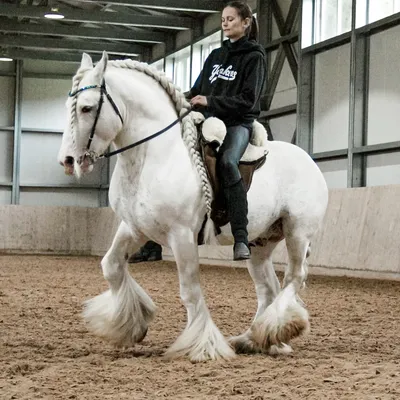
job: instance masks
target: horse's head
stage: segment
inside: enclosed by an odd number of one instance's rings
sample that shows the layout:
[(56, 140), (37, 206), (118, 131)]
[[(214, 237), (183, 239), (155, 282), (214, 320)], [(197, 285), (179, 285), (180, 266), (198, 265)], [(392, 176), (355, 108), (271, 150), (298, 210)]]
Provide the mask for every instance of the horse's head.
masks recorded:
[(84, 173), (91, 172), (94, 163), (99, 155), (103, 154), (122, 128), (123, 120), (118, 108), (107, 91), (105, 76), (108, 59), (106, 52), (94, 68), (91, 57), (87, 54), (83, 53), (81, 64), (73, 80), (73, 85), (66, 104), (68, 112), (67, 125), (64, 131), (62, 142), (58, 157), (59, 164), (63, 165), (67, 174), (75, 173), (79, 176)]

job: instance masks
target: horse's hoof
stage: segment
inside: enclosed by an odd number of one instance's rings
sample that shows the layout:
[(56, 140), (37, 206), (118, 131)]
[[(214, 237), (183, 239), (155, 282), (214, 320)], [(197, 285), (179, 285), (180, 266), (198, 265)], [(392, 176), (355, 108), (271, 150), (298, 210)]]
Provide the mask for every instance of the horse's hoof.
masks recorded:
[(228, 339), (229, 343), (233, 348), (237, 354), (254, 354), (262, 352), (261, 348), (254, 342), (249, 334), (241, 334), (243, 335), (235, 336)]
[(137, 338), (137, 343), (141, 343), (143, 341), (147, 334), (148, 330), (148, 328), (146, 328), (141, 337), (140, 336), (138, 340)]

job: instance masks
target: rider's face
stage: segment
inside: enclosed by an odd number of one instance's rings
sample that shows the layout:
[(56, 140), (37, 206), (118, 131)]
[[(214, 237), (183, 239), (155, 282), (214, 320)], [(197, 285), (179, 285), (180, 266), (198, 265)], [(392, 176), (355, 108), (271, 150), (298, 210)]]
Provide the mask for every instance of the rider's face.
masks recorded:
[(238, 13), (236, 8), (227, 6), (222, 12), (221, 25), (225, 36), (232, 40), (237, 40), (244, 36), (246, 30), (250, 23), (249, 18), (243, 20)]

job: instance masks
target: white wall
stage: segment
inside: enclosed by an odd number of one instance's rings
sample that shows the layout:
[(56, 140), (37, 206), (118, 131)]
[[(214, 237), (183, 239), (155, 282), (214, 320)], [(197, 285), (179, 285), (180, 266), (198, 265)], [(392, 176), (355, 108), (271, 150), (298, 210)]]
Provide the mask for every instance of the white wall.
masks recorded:
[(14, 98), (15, 78), (6, 76), (0, 76), (0, 101), (1, 105), (0, 110), (0, 127), (12, 126), (14, 119)]
[[(0, 183), (4, 185), (12, 182), (13, 145), (13, 131), (5, 128), (14, 126), (14, 102), (15, 78), (10, 76), (0, 76), (0, 152)], [(0, 204), (9, 204), (11, 201), (11, 188), (4, 186), (0, 186)], [(14, 62), (0, 62), (0, 74), (3, 72), (12, 72), (14, 68)]]
[(395, 153), (381, 154), (375, 155), (371, 155), (367, 156), (367, 186), (374, 186), (394, 184), (400, 184), (400, 152)]
[(400, 25), (387, 30), (373, 35), (370, 42), (370, 61), (369, 84), (368, 119), (368, 137), (367, 144), (373, 144), (382, 143), (400, 140), (399, 128), (400, 124), (400, 81), (399, 77), (400, 65)]
[(36, 205), (45, 206), (69, 206), (92, 207), (98, 207), (99, 201), (98, 197), (99, 195), (99, 191), (95, 189), (89, 190), (91, 189), (53, 188), (40, 188), (40, 190), (33, 188), (22, 188), (20, 195), (20, 205), (38, 206)]
[(4, 205), (9, 204), (10, 204), (11, 200), (11, 189), (7, 189), (7, 188), (0, 187), (0, 204)]
[[(79, 183), (74, 177), (66, 176), (57, 161), (57, 155), (61, 142), (62, 134), (66, 121), (67, 112), (65, 104), (71, 86), (72, 78), (78, 66), (74, 63), (52, 62), (41, 60), (24, 60), (22, 75), (21, 121), (22, 129), (20, 157), (20, 204), (31, 205), (75, 205), (99, 207), (99, 191), (96, 187), (107, 182), (107, 161), (102, 161), (96, 165), (93, 173), (81, 179)], [(0, 183), (4, 183), (0, 190), (0, 203), (11, 203), (10, 189), (3, 185), (12, 181), (13, 161), (13, 130), (5, 130), (4, 127), (14, 127), (15, 77), (1, 75), (3, 73), (15, 72), (15, 63), (0, 63), (0, 135), (0, 148), (2, 152), (0, 159)], [(79, 186), (78, 190), (72, 187)]]
[(347, 159), (339, 159), (337, 160), (317, 161), (318, 166), (322, 172), (329, 188), (331, 189), (342, 188), (347, 188), (347, 166), (348, 162)]
[[(316, 55), (315, 64), (313, 138), (313, 152), (321, 152), (348, 148), (349, 112), (350, 62), (350, 44), (330, 49)], [(367, 126), (367, 145), (373, 145), (391, 142), (400, 141), (399, 127), (400, 123), (400, 81), (399, 77), (400, 65), (400, 25), (373, 35), (370, 40), (370, 69), (368, 73)], [(366, 186), (373, 186), (400, 183), (400, 152), (366, 155)], [(347, 186), (347, 160), (342, 160), (317, 162), (323, 173), (330, 188), (341, 188)]]
[(22, 128), (49, 130), (63, 130), (66, 122), (66, 118), (67, 114), (65, 106), (65, 102), (68, 96), (68, 93), (71, 88), (71, 81), (64, 79), (23, 78), (22, 90)]
[(281, 74), (279, 78), (275, 93), (271, 105), (271, 109), (282, 107), (288, 105), (296, 104), (297, 100), (297, 86), (287, 60), (285, 60)]
[(292, 114), (276, 118), (271, 119), (269, 123), (274, 139), (275, 140), (291, 142), (296, 128), (296, 114)]
[(2, 155), (0, 158), (0, 182), (8, 183), (12, 181), (12, 170), (13, 148), (13, 132), (0, 129), (0, 147)]
[[(400, 247), (397, 242), (400, 235), (400, 208), (398, 204), (400, 196), (400, 185), (383, 186), (353, 189), (338, 189), (330, 191), (328, 207), (323, 226), (314, 239), (311, 248), (310, 265), (319, 267), (318, 273), (396, 279), (400, 279)], [(40, 253), (69, 254), (104, 255), (109, 247), (119, 222), (110, 208), (52, 207), (0, 206), (0, 252), (15, 253), (31, 252)], [(202, 263), (210, 263), (245, 267), (245, 263), (232, 262), (232, 246), (201, 246), (199, 252)], [(281, 242), (274, 253), (274, 263), (287, 264), (287, 255), (284, 242)], [(163, 255), (172, 255), (166, 250)]]
[(326, 51), (316, 55), (315, 66), (314, 117), (313, 148), (313, 153), (348, 148), (349, 110), (349, 93), (350, 71), (350, 46), (347, 44), (342, 46)]

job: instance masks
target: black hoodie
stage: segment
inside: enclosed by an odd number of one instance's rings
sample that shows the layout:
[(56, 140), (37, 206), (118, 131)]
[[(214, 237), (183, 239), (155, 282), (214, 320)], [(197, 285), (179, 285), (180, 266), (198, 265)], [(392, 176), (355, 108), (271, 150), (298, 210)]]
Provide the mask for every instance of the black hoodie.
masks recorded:
[(206, 60), (203, 69), (190, 92), (190, 98), (199, 95), (207, 96), (208, 107), (199, 110), (207, 116), (214, 116), (220, 118), (227, 126), (240, 125), (249, 125), (260, 115), (260, 98), (266, 73), (265, 51), (259, 43), (244, 36), (236, 42), (224, 41), (222, 47), (212, 51)]

